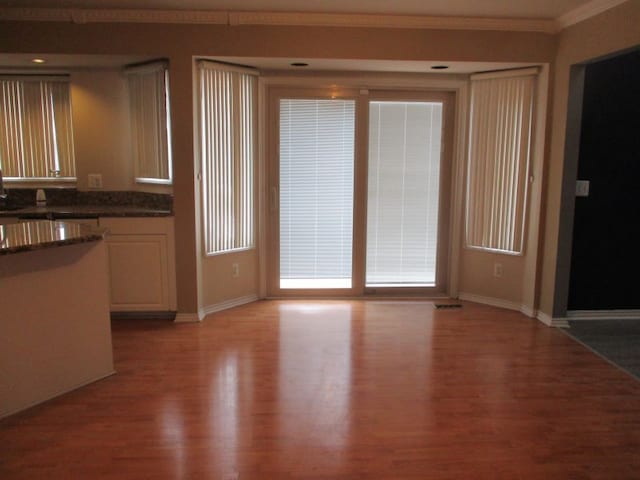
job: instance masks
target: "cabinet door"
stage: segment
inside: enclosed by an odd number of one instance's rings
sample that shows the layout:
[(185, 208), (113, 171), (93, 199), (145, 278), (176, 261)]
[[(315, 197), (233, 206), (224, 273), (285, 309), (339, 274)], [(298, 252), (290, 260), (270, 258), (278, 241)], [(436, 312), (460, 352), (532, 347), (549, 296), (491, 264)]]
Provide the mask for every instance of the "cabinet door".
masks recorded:
[(169, 289), (167, 275), (167, 260), (168, 254), (167, 235), (150, 234), (146, 235), (111, 235), (108, 241), (111, 301), (111, 311), (154, 311), (169, 310)]

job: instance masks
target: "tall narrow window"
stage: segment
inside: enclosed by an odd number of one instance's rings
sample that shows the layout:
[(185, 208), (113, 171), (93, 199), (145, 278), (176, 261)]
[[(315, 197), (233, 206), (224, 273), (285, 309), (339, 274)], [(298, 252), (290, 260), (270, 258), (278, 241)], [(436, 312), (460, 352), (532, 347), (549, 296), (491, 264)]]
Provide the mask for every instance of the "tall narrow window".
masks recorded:
[(135, 177), (136, 181), (144, 183), (171, 183), (172, 173), (172, 167), (169, 104), (168, 71), (165, 61), (146, 64), (127, 68), (125, 72), (128, 79), (132, 141)]
[(536, 69), (494, 75), (486, 74), (474, 76), (471, 81), (471, 110), (467, 188), (466, 242), (468, 247), (520, 255), (524, 249), (524, 233), (533, 108)]
[(75, 180), (76, 175), (73, 142), (72, 115), (69, 82), (67, 77), (0, 78), (0, 165), (6, 180)]
[(352, 288), (352, 249), (355, 117), (355, 101), (338, 99), (280, 99), (280, 114), (280, 180), (280, 288)]
[(437, 250), (443, 105), (439, 103), (411, 101), (372, 101), (369, 105), (369, 147), (368, 178), (366, 286), (435, 286)]
[(242, 71), (207, 61), (200, 61), (198, 65), (200, 149), (202, 180), (204, 239), (206, 253), (210, 255), (254, 247), (254, 151), (256, 76), (253, 72)]

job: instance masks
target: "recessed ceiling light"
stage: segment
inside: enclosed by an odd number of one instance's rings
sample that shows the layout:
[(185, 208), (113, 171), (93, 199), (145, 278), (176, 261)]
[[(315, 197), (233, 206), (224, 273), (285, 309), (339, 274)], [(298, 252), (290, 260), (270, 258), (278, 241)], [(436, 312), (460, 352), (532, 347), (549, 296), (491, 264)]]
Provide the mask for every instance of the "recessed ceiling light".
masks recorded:
[(45, 63), (45, 60), (41, 58), (35, 58), (31, 60), (31, 62), (37, 64), (41, 64)]
[(438, 70), (448, 69), (450, 67), (447, 65), (435, 65), (430, 67), (431, 69)]
[(294, 62), (290, 64), (290, 66), (297, 67), (306, 67), (310, 64), (303, 62)]

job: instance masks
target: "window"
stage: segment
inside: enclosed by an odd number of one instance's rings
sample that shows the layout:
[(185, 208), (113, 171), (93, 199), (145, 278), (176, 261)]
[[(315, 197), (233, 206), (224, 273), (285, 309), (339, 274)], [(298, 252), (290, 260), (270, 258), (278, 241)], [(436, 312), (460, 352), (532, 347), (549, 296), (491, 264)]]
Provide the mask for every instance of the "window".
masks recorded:
[(208, 255), (254, 247), (254, 150), (256, 77), (254, 73), (200, 60), (198, 65), (200, 149), (202, 176), (202, 194), (204, 237), (205, 248)]
[(68, 77), (52, 77), (32, 77), (0, 78), (0, 166), (6, 180), (75, 180), (76, 175), (73, 142), (72, 115)]
[(154, 62), (138, 66), (127, 68), (125, 72), (128, 80), (132, 141), (135, 178), (138, 183), (151, 183), (170, 184), (172, 179), (172, 167), (169, 104), (168, 75), (166, 62)]
[(436, 280), (440, 173), (443, 103), (410, 101), (372, 101), (369, 105), (369, 140), (366, 287), (397, 286), (435, 286)]
[(279, 171), (280, 199), (280, 288), (352, 288), (352, 254), (355, 118), (355, 101), (336, 99), (279, 99), (280, 147)]
[(473, 76), (471, 83), (471, 110), (467, 189), (466, 243), (468, 247), (511, 254), (522, 254), (524, 249), (524, 232), (534, 95), (536, 74), (536, 69), (497, 74), (484, 74)]

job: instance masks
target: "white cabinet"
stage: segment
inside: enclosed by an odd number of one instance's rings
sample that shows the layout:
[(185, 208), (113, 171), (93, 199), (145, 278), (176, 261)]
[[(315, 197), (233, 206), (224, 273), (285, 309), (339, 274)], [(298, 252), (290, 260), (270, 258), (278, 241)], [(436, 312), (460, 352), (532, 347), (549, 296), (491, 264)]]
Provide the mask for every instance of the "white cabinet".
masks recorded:
[(100, 217), (99, 226), (108, 230), (107, 242), (110, 283), (110, 308), (112, 312), (155, 312), (176, 310), (175, 265), (174, 224), (172, 217), (128, 217), (122, 218)]

